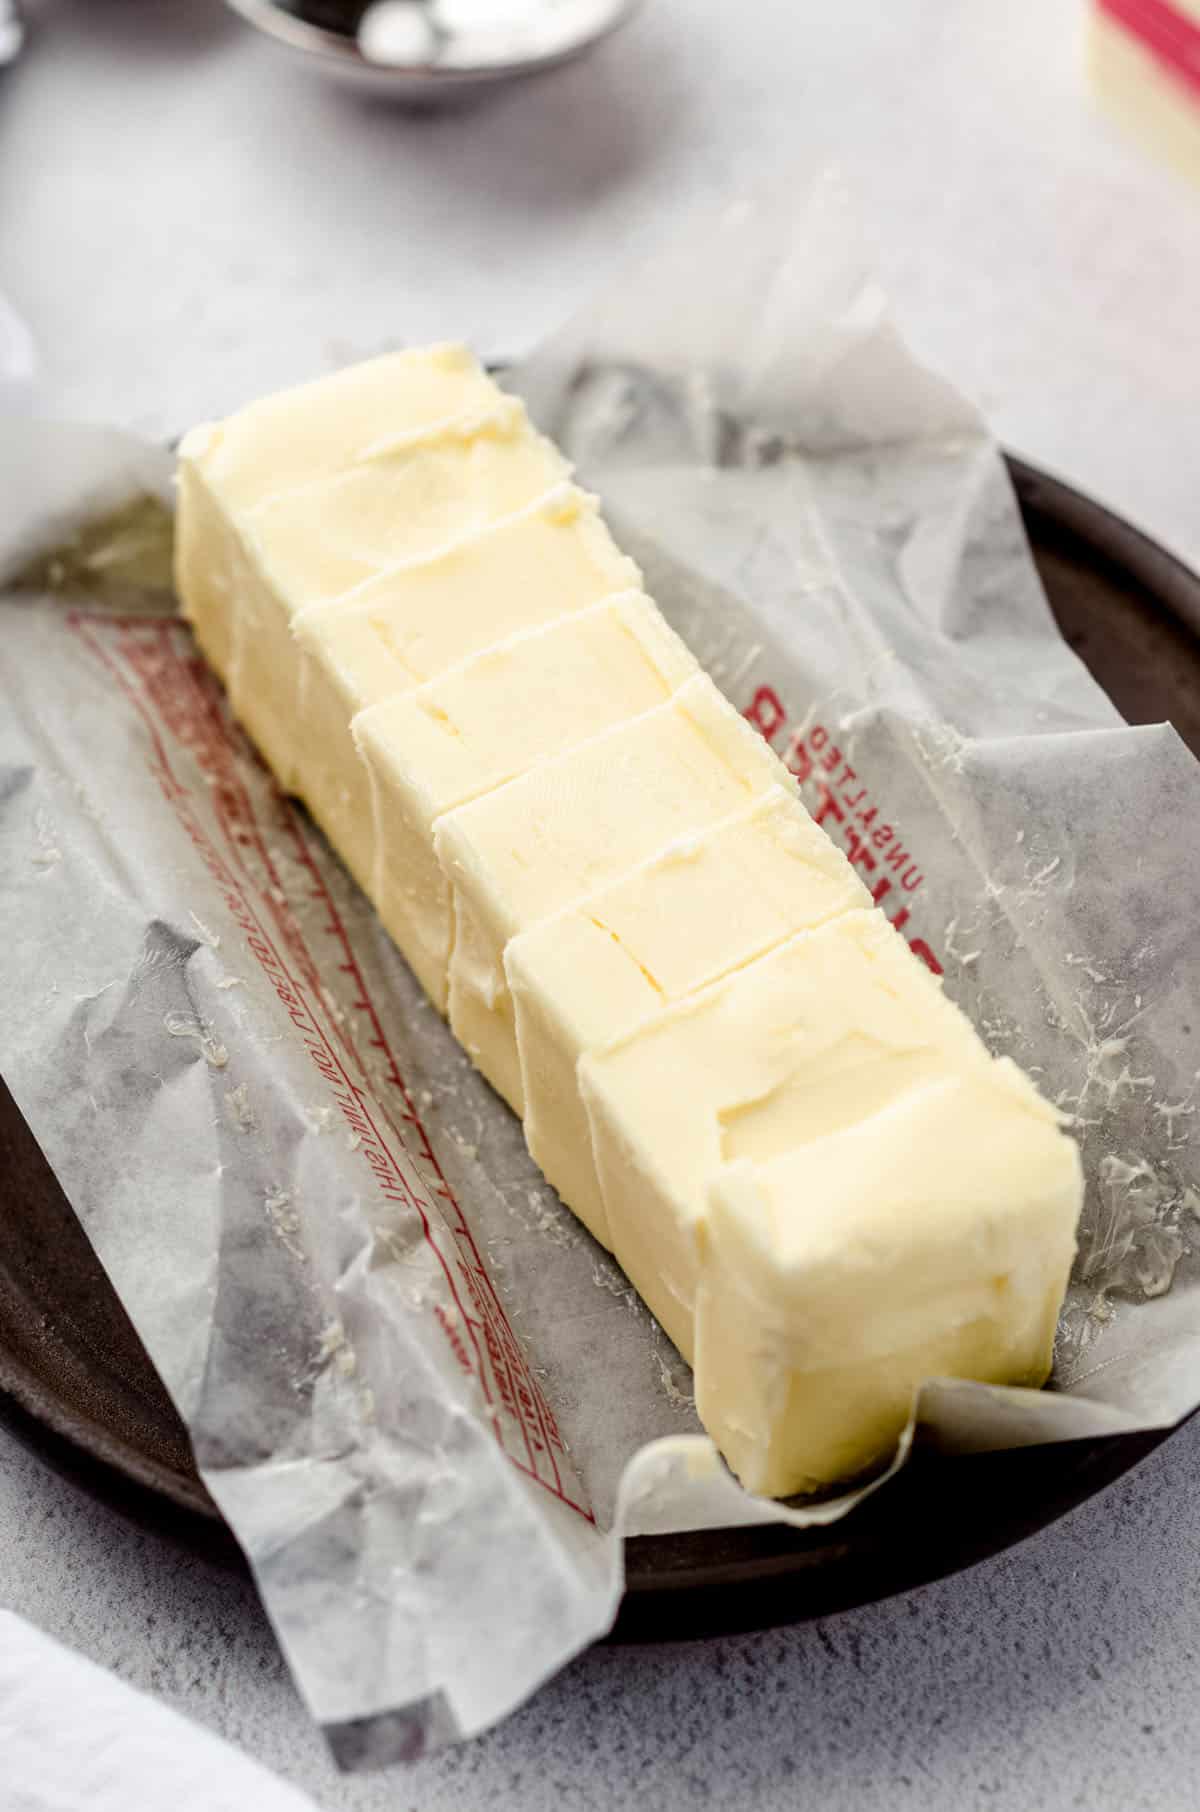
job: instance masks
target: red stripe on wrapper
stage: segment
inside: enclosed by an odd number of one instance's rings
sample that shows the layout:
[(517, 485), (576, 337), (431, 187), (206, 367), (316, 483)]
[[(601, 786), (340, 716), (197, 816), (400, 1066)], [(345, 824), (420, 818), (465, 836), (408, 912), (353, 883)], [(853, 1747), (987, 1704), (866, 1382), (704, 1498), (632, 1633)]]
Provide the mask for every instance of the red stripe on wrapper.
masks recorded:
[(1097, 0), (1098, 9), (1136, 38), (1178, 79), (1186, 85), (1195, 99), (1200, 102), (1200, 27), (1163, 0)]

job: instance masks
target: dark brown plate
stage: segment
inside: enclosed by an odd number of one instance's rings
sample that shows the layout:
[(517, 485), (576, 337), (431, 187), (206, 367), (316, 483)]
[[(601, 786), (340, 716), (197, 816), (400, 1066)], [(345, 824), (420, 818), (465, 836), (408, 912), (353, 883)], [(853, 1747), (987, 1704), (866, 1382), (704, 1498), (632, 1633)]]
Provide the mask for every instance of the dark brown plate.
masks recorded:
[[(800, 1535), (778, 1527), (631, 1540), (627, 1545), (628, 1590), (616, 1634), (633, 1639), (662, 1639), (777, 1623), (831, 1612), (945, 1575), (1027, 1536), (1107, 1485), (1166, 1437), (1155, 1433), (955, 1460), (919, 1450), (907, 1471), (833, 1530)], [(24, 1122), (0, 1083), (0, 1411), (6, 1423), (60, 1466), (132, 1514), (187, 1542), (241, 1561), (193, 1468), (188, 1439), (136, 1335)], [(1130, 723), (1169, 720), (1200, 755), (1200, 579), (1128, 524), (1065, 485), (1018, 460), (1009, 460), (1036, 560), (1063, 633)]]

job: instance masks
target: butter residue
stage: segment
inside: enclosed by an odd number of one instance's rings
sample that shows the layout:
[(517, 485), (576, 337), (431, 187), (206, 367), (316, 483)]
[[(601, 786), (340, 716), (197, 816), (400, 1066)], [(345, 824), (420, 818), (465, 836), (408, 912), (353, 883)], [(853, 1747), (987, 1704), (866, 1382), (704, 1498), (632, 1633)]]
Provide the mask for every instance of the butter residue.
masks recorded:
[(654, 1355), (663, 1392), (672, 1408), (695, 1411), (695, 1401), (692, 1393), (681, 1388), (677, 1382), (668, 1359), (662, 1351), (656, 1350)]
[(204, 945), (214, 950), (219, 948), (221, 940), (219, 935), (214, 933), (199, 917), (193, 909), (188, 912), (196, 934)]
[(34, 865), (45, 870), (56, 866), (62, 859), (62, 851), (58, 845), (52, 825), (46, 813), (40, 810), (35, 813), (33, 822), (35, 842), (35, 847), (31, 858)]
[(347, 1379), (354, 1376), (358, 1368), (357, 1354), (349, 1341), (344, 1325), (339, 1318), (335, 1318), (320, 1332), (315, 1363), (319, 1371), (331, 1366), (338, 1377)]
[(304, 1262), (306, 1256), (298, 1242), (300, 1219), (298, 1212), (293, 1205), (291, 1191), (274, 1186), (267, 1189), (264, 1199), (264, 1210), (273, 1231), (287, 1250), (300, 1262)]
[(243, 1082), (225, 1094), (225, 1106), (228, 1115), (239, 1131), (248, 1132), (258, 1129), (258, 1121), (248, 1097), (248, 1085)]
[(170, 1036), (189, 1040), (195, 1043), (200, 1054), (212, 1068), (224, 1068), (229, 1060), (228, 1049), (214, 1031), (210, 1023), (193, 1014), (170, 1012), (163, 1017), (164, 1028)]
[(1180, 1225), (1183, 1215), (1191, 1210), (1196, 1191), (1136, 1154), (1107, 1154), (1098, 1166), (1099, 1210), (1083, 1233), (1078, 1273), (1101, 1292), (1152, 1298), (1167, 1293), (1178, 1265), (1189, 1248)]

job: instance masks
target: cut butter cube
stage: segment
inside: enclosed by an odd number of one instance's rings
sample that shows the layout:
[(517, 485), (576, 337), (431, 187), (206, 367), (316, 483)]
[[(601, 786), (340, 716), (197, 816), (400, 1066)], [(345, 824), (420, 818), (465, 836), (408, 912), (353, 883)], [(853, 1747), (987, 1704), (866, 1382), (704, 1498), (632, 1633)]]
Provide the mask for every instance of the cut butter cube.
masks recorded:
[(238, 531), (248, 513), (288, 488), (340, 474), (400, 431), (405, 439), (496, 407), (505, 400), (466, 348), (445, 345), (390, 355), (255, 402), (220, 423), (202, 424), (183, 437), (179, 459), (179, 504), (176, 555), (178, 591), (201, 648), (229, 686), (232, 682), (234, 629), (247, 594), (244, 587), (249, 552)]
[(607, 1048), (581, 1057), (578, 1071), (614, 1253), (685, 1358), (691, 1359), (700, 1237), (709, 1182), (723, 1166), (743, 1158), (762, 1163), (845, 1125), (853, 1125), (932, 1080), (988, 1067), (991, 1061), (969, 1024), (878, 909), (853, 911), (812, 932), (802, 933)]
[[(372, 622), (371, 609), (395, 593), (408, 597), (407, 573), (436, 559), (446, 547), (457, 551), (498, 523), (512, 521), (512, 511), (535, 504), (554, 484), (569, 495), (564, 462), (524, 424), (523, 430), (498, 438), (487, 424), (471, 439), (440, 435), (435, 443), (413, 442), (395, 457), (395, 469), (326, 482), (319, 497), (288, 499), (284, 508), (327, 521), (336, 535), (324, 560), (288, 535), (286, 524), (252, 514), (242, 532), (255, 554), (261, 586), (239, 613), (233, 648), (232, 704), (290, 789), (307, 796), (306, 775), (312, 748), (307, 728), (309, 667), (289, 644), (293, 628), (313, 612), (359, 611), (361, 622)], [(347, 554), (356, 534), (382, 530), (383, 499), (365, 495), (369, 489), (395, 492), (393, 559), (379, 559), (372, 575), (332, 598), (340, 581), (353, 579)], [(476, 642), (457, 643), (450, 617), (429, 656), (430, 672), (470, 651)], [(437, 493), (426, 509), (419, 506), (423, 492)], [(288, 549), (276, 561), (274, 547)]]
[(225, 680), (231, 703), (286, 789), (292, 789), (301, 702), (289, 636), (292, 619), (314, 601), (339, 595), (402, 562), (421, 557), (531, 502), (567, 476), (568, 468), (553, 446), (532, 432), (519, 401), (505, 397), (463, 348), (441, 347), (426, 352), (398, 354), (252, 405), (227, 421), (193, 430), (181, 445), (177, 587), (201, 647)]
[(593, 1156), (587, 1116), (577, 1085), (579, 1057), (614, 1041), (689, 994), (793, 936), (851, 910), (870, 907), (870, 896), (843, 855), (812, 820), (793, 790), (779, 785), (729, 818), (678, 841), (602, 891), (512, 939), (505, 952), (505, 973), (513, 1004), (521, 1071), (526, 1141), (546, 1177), (602, 1244), (612, 1244)]
[(491, 414), (472, 417), (405, 442), (390, 453), (366, 459), (333, 476), (323, 476), (270, 497), (243, 515), (243, 532), (271, 586), (293, 614), (312, 605), (344, 597), (396, 568), (473, 534), (518, 511), (569, 478), (570, 469), (550, 443), (533, 433), (522, 406), (513, 398), (499, 398)]
[(515, 935), (604, 885), (684, 834), (700, 831), (778, 784), (783, 769), (760, 736), (734, 711), (704, 674), (696, 674), (669, 702), (602, 734), (496, 790), (441, 817), (434, 829), (438, 860), (453, 888), (455, 931), (449, 982), (450, 1024), (486, 1077), (519, 1113), (524, 1105), (512, 1005), (503, 969), (504, 948)]
[[(364, 888), (373, 893), (376, 876), (374, 816), (369, 773), (355, 746), (350, 724), (359, 712), (422, 685), (516, 631), (531, 628), (581, 610), (640, 583), (639, 569), (616, 549), (591, 497), (565, 484), (531, 506), (425, 560), (400, 567), (341, 602), (310, 608), (295, 619), (294, 632), (302, 665), (300, 691), (303, 731), (297, 750), (293, 785)], [(446, 954), (400, 940), (404, 954), (441, 1011), (446, 1002)]]
[[(646, 596), (630, 592), (502, 641), (436, 680), (367, 709), (356, 718), (352, 729), (368, 773), (373, 799), (375, 863), (370, 890), (384, 924), (443, 1009), (452, 930), (451, 890), (434, 853), (434, 822), (442, 814), (495, 788), (609, 727), (660, 704), (698, 671), (695, 661)], [(567, 600), (595, 589), (584, 573), (555, 594)]]
[(185, 459), (202, 444), (206, 483), (228, 509), (249, 509), (287, 488), (341, 472), (368, 458), (376, 458), (460, 419), (488, 414), (503, 395), (466, 346), (443, 344), (384, 355), (254, 402), (217, 424), (204, 425), (186, 436), (180, 450)]
[(716, 1174), (708, 1192), (695, 1318), (695, 1389), (701, 1419), (746, 1487), (781, 1497), (852, 1478), (891, 1454), (911, 1412), (915, 1391), (924, 1380), (943, 1376), (1039, 1387), (1049, 1375), (1057, 1317), (1072, 1262), (1082, 1181), (1077, 1148), (1022, 1074), (1006, 1060), (970, 1067), (902, 1094), (876, 1113), (828, 1129), (776, 1157), (738, 1159)]

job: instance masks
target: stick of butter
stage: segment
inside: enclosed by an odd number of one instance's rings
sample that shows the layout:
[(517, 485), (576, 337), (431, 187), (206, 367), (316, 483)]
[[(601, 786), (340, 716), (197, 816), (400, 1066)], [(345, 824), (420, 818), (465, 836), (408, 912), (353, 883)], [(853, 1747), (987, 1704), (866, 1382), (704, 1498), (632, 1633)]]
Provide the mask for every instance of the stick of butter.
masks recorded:
[[(181, 597), (203, 652), (228, 684), (233, 674), (233, 637), (247, 602), (240, 587), (232, 586), (225, 560), (227, 537), (240, 544), (250, 514), (274, 498), (358, 468), (365, 455), (394, 444), (399, 432), (404, 443), (463, 419), (476, 418), (495, 406), (496, 392), (469, 353), (462, 347), (444, 345), (386, 356), (252, 404), (222, 423), (200, 425), (183, 438), (179, 459), (180, 502), (176, 556)], [(248, 559), (257, 551), (242, 547)]]
[(1000, 1382), (1041, 1382), (1073, 1245), (1080, 1194), (1078, 1157), (1051, 1110), (1011, 1065), (994, 1062), (805, 811), (782, 764), (720, 695), (667, 626), (560, 457), (461, 348), (400, 354), (266, 401), (187, 438), (181, 454), (177, 574), (182, 603), (237, 710), (286, 787), (299, 792), (377, 905), (404, 954), (487, 1078), (524, 1116), (530, 1149), (565, 1199), (618, 1259), (694, 1368), (703, 1422), (747, 1485), (780, 1496), (854, 1474), (889, 1450), (921, 1379), (936, 1372)]

